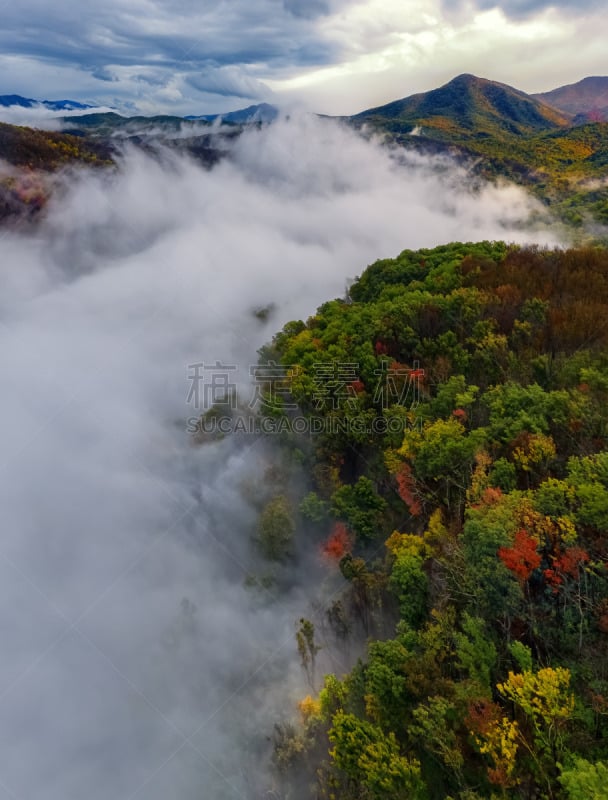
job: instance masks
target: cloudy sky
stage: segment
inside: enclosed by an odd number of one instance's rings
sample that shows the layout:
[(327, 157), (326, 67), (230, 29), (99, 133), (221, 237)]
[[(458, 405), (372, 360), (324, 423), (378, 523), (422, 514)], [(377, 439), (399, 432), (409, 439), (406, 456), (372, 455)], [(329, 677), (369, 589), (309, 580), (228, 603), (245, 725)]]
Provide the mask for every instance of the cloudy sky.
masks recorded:
[(145, 112), (205, 113), (231, 110), (255, 102), (303, 103), (315, 111), (339, 114), (350, 113), (440, 85), (461, 72), (470, 72), (517, 86), (527, 91), (544, 91), (591, 74), (606, 74), (605, 42), (608, 25), (606, 5), (599, 0), (510, 0), (497, 4), (490, 0), (106, 0), (102, 3), (73, 0), (25, 0), (15, 3), (0, 0), (0, 93), (16, 93), (43, 99), (71, 98)]

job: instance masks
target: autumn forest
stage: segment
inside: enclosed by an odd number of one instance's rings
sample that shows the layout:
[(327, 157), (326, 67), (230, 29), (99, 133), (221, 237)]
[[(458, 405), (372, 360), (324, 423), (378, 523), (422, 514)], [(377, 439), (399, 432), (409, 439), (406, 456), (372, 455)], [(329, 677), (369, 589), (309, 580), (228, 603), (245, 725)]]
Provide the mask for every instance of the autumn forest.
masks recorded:
[[(367, 650), (348, 673), (317, 675), (299, 705), (299, 722), (275, 728), (275, 768), (286, 796), (352, 800), (524, 798), (603, 799), (608, 771), (608, 455), (606, 446), (608, 379), (608, 252), (600, 248), (557, 250), (484, 242), (402, 252), (396, 259), (374, 262), (341, 298), (324, 304), (307, 322), (291, 322), (261, 351), (261, 361), (276, 360), (293, 370), (292, 394), (303, 413), (331, 417), (343, 423), (307, 447), (295, 436), (284, 436), (277, 491), (260, 516), (259, 537), (270, 559), (288, 560), (293, 538), (307, 536), (348, 583), (320, 621), (302, 619), (296, 637), (303, 668), (310, 673), (321, 653), (315, 628), (328, 626), (337, 642), (359, 635), (367, 640)], [(357, 379), (340, 384), (344, 402), (319, 402), (314, 375), (320, 364), (358, 364)], [(394, 393), (377, 391), (378, 375), (390, 378)], [(291, 412), (269, 401), (267, 414), (288, 416)], [(294, 490), (295, 473), (305, 476), (306, 491)], [(379, 417), (403, 424), (372, 425)]]

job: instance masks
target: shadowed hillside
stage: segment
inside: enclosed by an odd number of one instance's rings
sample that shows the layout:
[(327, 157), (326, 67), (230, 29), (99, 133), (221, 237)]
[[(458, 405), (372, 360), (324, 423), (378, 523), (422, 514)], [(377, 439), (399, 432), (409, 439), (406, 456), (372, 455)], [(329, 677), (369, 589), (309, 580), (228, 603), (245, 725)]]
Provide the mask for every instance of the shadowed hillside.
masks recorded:
[(523, 136), (544, 130), (566, 127), (571, 123), (571, 116), (558, 111), (509, 86), (466, 74), (459, 76), (440, 88), (393, 102), (381, 107), (365, 111), (351, 118), (356, 125), (365, 122), (381, 126), (387, 130), (404, 132), (410, 125), (410, 131), (417, 127), (430, 130), (434, 137), (453, 141), (484, 138), (490, 136), (497, 138), (514, 135)]
[(576, 83), (563, 86), (548, 92), (531, 95), (537, 100), (568, 114), (574, 115), (582, 121), (608, 121), (608, 77), (590, 76)]
[(46, 131), (0, 123), (0, 158), (13, 166), (28, 167), (43, 170), (53, 170), (68, 163), (80, 163), (97, 166), (111, 164), (111, 150), (107, 144), (89, 141), (73, 135)]

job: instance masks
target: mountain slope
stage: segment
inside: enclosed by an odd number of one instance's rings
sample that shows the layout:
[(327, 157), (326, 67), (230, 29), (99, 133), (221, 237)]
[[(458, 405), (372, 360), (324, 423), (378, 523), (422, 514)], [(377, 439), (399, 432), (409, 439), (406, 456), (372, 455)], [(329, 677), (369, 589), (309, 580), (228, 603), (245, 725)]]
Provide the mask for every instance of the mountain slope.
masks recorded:
[[(144, 133), (156, 132), (171, 133), (180, 131), (184, 123), (189, 121), (181, 117), (168, 115), (126, 117), (114, 112), (98, 112), (76, 116), (63, 118), (64, 129), (83, 134), (98, 136), (132, 136)], [(190, 122), (193, 126), (208, 127), (207, 121), (202, 119)]]
[(270, 123), (274, 121), (277, 117), (279, 112), (275, 106), (265, 103), (255, 105), (223, 114), (217, 114), (194, 116), (190, 115), (185, 118), (189, 120), (202, 120), (210, 122), (221, 119), (222, 123), (235, 124)]
[(69, 135), (0, 123), (0, 224), (18, 224), (26, 220), (34, 221), (45, 206), (53, 190), (52, 171), (71, 165), (78, 165), (92, 167), (105, 167), (113, 165), (112, 151), (106, 143), (93, 141)]
[[(468, 165), (476, 173), (487, 179), (508, 178), (528, 188), (563, 221), (585, 230), (588, 225), (596, 232), (598, 222), (604, 226), (608, 221), (608, 187), (606, 183), (608, 160), (608, 122), (590, 123), (581, 117), (555, 109), (514, 88), (470, 75), (461, 75), (436, 90), (416, 95), (355, 115), (347, 120), (353, 126), (385, 135), (389, 142), (427, 154), (447, 154)], [(592, 78), (591, 86), (599, 86)]]
[(546, 105), (518, 90), (503, 84), (464, 74), (455, 78), (440, 88), (396, 101), (383, 106), (365, 111), (350, 118), (354, 125), (367, 123), (391, 132), (410, 132), (417, 128), (437, 139), (464, 140), (489, 137), (524, 136), (546, 130), (555, 130), (566, 127), (572, 123), (571, 116)]
[[(325, 302), (307, 322), (291, 320), (271, 342), (272, 358), (300, 376), (292, 396), (303, 416), (345, 422), (312, 443), (300, 506), (310, 544), (331, 557), (349, 587), (322, 623), (323, 644), (358, 636), (369, 645), (347, 676), (336, 646), (335, 674), (327, 674), (299, 704), (300, 723), (274, 738), (280, 797), (297, 796), (298, 786), (310, 784), (310, 796), (350, 800), (540, 799), (567, 800), (605, 798), (608, 737), (598, 733), (596, 685), (605, 709), (608, 620), (608, 427), (608, 339), (608, 249), (544, 250), (484, 242), (404, 252), (371, 265), (350, 287), (347, 298)], [(313, 372), (319, 362), (361, 366), (353, 404), (320, 409)], [(356, 419), (375, 418), (403, 422), (402, 432), (361, 436), (342, 432)], [(378, 392), (377, 376), (403, 374), (407, 394)], [(561, 791), (564, 785), (583, 787), (578, 792)]]
[(567, 114), (575, 115), (578, 121), (608, 121), (608, 77), (590, 76), (576, 83), (563, 86), (548, 92), (532, 95), (535, 99)]
[(76, 162), (93, 165), (106, 165), (111, 163), (110, 149), (105, 143), (95, 142), (71, 135), (16, 126), (0, 123), (0, 159), (14, 166), (51, 171), (65, 164)]

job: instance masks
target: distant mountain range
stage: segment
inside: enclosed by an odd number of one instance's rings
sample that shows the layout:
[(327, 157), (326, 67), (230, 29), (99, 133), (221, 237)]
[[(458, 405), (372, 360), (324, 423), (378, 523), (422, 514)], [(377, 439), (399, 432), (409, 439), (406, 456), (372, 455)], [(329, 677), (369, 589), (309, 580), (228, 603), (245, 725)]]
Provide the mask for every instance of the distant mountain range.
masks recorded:
[[(402, 128), (405, 124), (430, 126), (438, 131), (445, 130), (447, 137), (456, 128), (461, 135), (468, 130), (474, 135), (481, 133), (495, 135), (502, 131), (512, 134), (528, 134), (537, 131), (591, 122), (608, 121), (608, 77), (592, 76), (575, 83), (537, 94), (527, 94), (508, 85), (463, 73), (438, 89), (400, 99), (379, 107), (366, 110), (349, 118), (354, 123), (384, 120), (384, 127), (390, 119), (395, 128)], [(181, 117), (175, 115), (137, 116), (130, 119), (166, 120), (170, 119), (209, 122), (221, 121), (228, 124), (272, 123), (280, 115), (277, 107), (266, 102), (222, 114), (189, 115)], [(97, 106), (72, 100), (38, 100), (13, 94), (0, 96), (0, 107), (34, 108), (40, 106), (56, 112), (93, 109)], [(115, 113), (113, 123), (120, 124), (119, 119), (129, 119)]]
[(219, 114), (195, 116), (190, 115), (184, 118), (190, 120), (203, 120), (209, 122), (213, 122), (220, 120), (224, 123), (233, 124), (271, 123), (276, 120), (279, 115), (278, 107), (265, 103), (260, 104), (254, 105), (236, 111), (223, 114)]
[[(239, 125), (261, 123), (265, 124), (275, 121), (279, 114), (278, 108), (267, 103), (261, 103), (234, 111), (221, 114), (189, 115), (182, 117), (174, 115), (156, 115), (152, 117), (144, 117), (140, 115), (128, 117), (112, 112), (103, 112), (108, 114), (108, 123), (120, 126), (123, 120), (153, 121), (184, 120), (206, 122), (220, 121), (226, 124), (232, 124)], [(49, 110), (60, 112), (93, 109), (98, 106), (86, 104), (71, 100), (62, 100), (54, 101), (33, 99), (13, 94), (0, 96), (0, 106), (5, 108), (14, 107), (33, 109), (41, 106)]]
[(170, 137), (183, 131), (184, 123), (190, 123), (194, 128), (185, 128), (185, 133), (195, 136), (206, 131), (197, 132), (197, 128), (209, 128), (213, 123), (220, 122), (225, 125), (237, 127), (254, 124), (269, 124), (277, 119), (280, 111), (275, 107), (264, 103), (224, 114), (179, 117), (170, 115), (142, 116), (123, 116), (113, 112), (98, 112), (67, 118), (63, 120), (66, 131), (98, 136), (115, 135), (123, 137), (140, 136), (157, 136), (161, 134)]
[(70, 100), (61, 100), (55, 101), (41, 100), (36, 100), (13, 94), (0, 96), (0, 107), (10, 107), (33, 108), (42, 106), (50, 110), (59, 112), (63, 111), (82, 110), (93, 108), (93, 106)]

